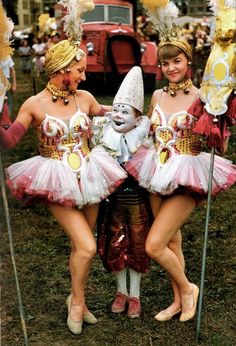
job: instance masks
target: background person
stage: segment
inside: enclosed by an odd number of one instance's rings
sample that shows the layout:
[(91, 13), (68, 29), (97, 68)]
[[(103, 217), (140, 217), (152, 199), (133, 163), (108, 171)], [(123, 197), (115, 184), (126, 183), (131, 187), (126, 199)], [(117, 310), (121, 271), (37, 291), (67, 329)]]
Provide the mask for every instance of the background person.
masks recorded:
[(19, 48), (18, 49), (18, 53), (21, 58), (21, 72), (24, 74), (30, 74), (32, 66), (31, 65), (31, 57), (32, 49), (30, 45), (29, 44), (27, 39), (25, 39), (21, 41), (21, 44)]
[(34, 43), (32, 46), (33, 53), (35, 57), (33, 60), (35, 67), (36, 76), (39, 77), (41, 73), (45, 72), (44, 71), (44, 65), (45, 61), (44, 57), (46, 52), (46, 43), (44, 43), (40, 37), (34, 39)]
[(12, 115), (13, 103), (13, 99), (12, 95), (16, 92), (17, 88), (16, 75), (15, 64), (10, 54), (6, 58), (0, 61), (0, 66), (5, 76), (8, 80), (10, 84), (10, 88), (7, 92), (6, 95), (7, 97), (8, 107), (10, 118)]

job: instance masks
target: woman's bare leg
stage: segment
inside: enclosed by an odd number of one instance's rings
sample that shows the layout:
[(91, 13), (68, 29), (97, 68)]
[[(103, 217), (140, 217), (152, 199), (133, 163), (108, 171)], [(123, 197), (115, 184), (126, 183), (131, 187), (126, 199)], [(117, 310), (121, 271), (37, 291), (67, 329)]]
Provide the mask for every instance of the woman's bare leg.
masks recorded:
[(196, 204), (196, 202), (190, 196), (176, 195), (168, 198), (163, 201), (148, 235), (146, 243), (146, 250), (149, 256), (163, 267), (175, 282), (179, 290), (180, 298), (181, 300), (182, 312), (187, 312), (191, 310), (193, 306), (193, 287), (185, 275), (184, 270), (175, 252), (168, 247), (168, 245), (171, 240), (176, 234), (193, 210)]
[(98, 213), (99, 208), (99, 204), (93, 204), (84, 208), (82, 211), (86, 219), (91, 230), (94, 231), (96, 224)]
[[(183, 269), (185, 268), (184, 257), (182, 251), (182, 239), (181, 232), (179, 229), (177, 232), (168, 243), (168, 247), (175, 253)], [(172, 314), (176, 311), (180, 309), (181, 302), (180, 301), (180, 296), (178, 287), (173, 279), (170, 277), (171, 282), (174, 294), (174, 300), (173, 302), (165, 311), (166, 314)], [(156, 195), (150, 194), (149, 197), (151, 207), (154, 218), (156, 218), (157, 215), (161, 207), (162, 201), (162, 199)]]
[[(182, 249), (182, 237), (181, 232), (179, 229), (177, 232), (172, 238), (168, 244), (168, 247), (174, 252), (177, 257), (182, 268), (185, 270), (185, 263), (183, 254)], [(174, 295), (174, 299), (172, 303), (169, 307), (165, 309), (165, 313), (170, 315), (181, 309), (181, 302), (179, 289), (176, 283), (172, 277), (170, 277)]]
[(90, 269), (91, 262), (96, 252), (96, 243), (94, 237), (87, 221), (82, 211), (75, 209), (67, 209), (59, 205), (50, 204), (50, 209), (55, 218), (62, 227), (69, 238), (71, 244), (70, 267), (71, 279), (72, 295), (71, 318), (76, 321), (83, 321), (83, 316), (85, 304), (85, 298), (84, 293), (86, 284)]
[(152, 211), (152, 212), (154, 219), (155, 219), (160, 209), (161, 205), (163, 201), (161, 198), (153, 194), (149, 194), (149, 198), (150, 204)]
[[(89, 225), (89, 226), (93, 233), (94, 232), (96, 224), (99, 208), (99, 204), (92, 204), (94, 205), (90, 205), (84, 208), (82, 211)], [(85, 303), (84, 312), (86, 314), (90, 311)]]

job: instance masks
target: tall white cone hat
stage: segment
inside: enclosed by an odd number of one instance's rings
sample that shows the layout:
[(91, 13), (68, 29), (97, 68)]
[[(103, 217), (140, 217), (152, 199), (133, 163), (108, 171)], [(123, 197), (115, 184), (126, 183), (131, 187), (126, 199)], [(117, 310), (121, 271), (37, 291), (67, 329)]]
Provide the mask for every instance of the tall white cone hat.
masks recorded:
[(118, 104), (120, 103), (129, 105), (133, 107), (143, 113), (144, 99), (144, 88), (143, 84), (142, 71), (140, 67), (138, 66), (134, 66), (127, 74), (121, 84), (113, 101), (113, 105)]

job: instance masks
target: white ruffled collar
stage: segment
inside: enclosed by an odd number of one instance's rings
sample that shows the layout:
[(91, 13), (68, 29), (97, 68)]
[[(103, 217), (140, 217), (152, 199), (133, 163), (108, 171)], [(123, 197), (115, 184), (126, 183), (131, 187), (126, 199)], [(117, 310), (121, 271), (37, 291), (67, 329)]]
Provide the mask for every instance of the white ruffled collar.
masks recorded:
[(138, 125), (133, 129), (126, 133), (119, 133), (115, 131), (112, 127), (110, 119), (108, 119), (103, 129), (103, 134), (101, 137), (101, 144), (110, 150), (114, 152), (119, 162), (122, 163), (127, 162), (137, 150), (139, 146), (143, 143), (144, 139), (148, 136), (150, 127), (150, 119), (146, 116), (140, 116), (138, 121)]

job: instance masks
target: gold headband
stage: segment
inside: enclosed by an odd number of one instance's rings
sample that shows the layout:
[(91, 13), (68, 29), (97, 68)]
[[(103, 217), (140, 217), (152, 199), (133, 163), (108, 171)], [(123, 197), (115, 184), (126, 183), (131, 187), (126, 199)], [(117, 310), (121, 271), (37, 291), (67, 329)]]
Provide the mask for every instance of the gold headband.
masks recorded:
[(176, 40), (178, 39), (167, 41), (160, 41), (160, 43), (158, 45), (158, 49), (162, 48), (163, 46), (172, 45), (177, 47), (184, 51), (189, 61), (190, 60), (191, 62), (192, 58), (192, 49), (189, 43), (183, 39), (179, 38), (181, 39)]
[(75, 57), (78, 61), (82, 58), (81, 57), (85, 55), (84, 50), (80, 49), (76, 42), (69, 40), (63, 40), (58, 43), (52, 47), (48, 50), (45, 56), (45, 67), (49, 76), (64, 68), (69, 65)]

